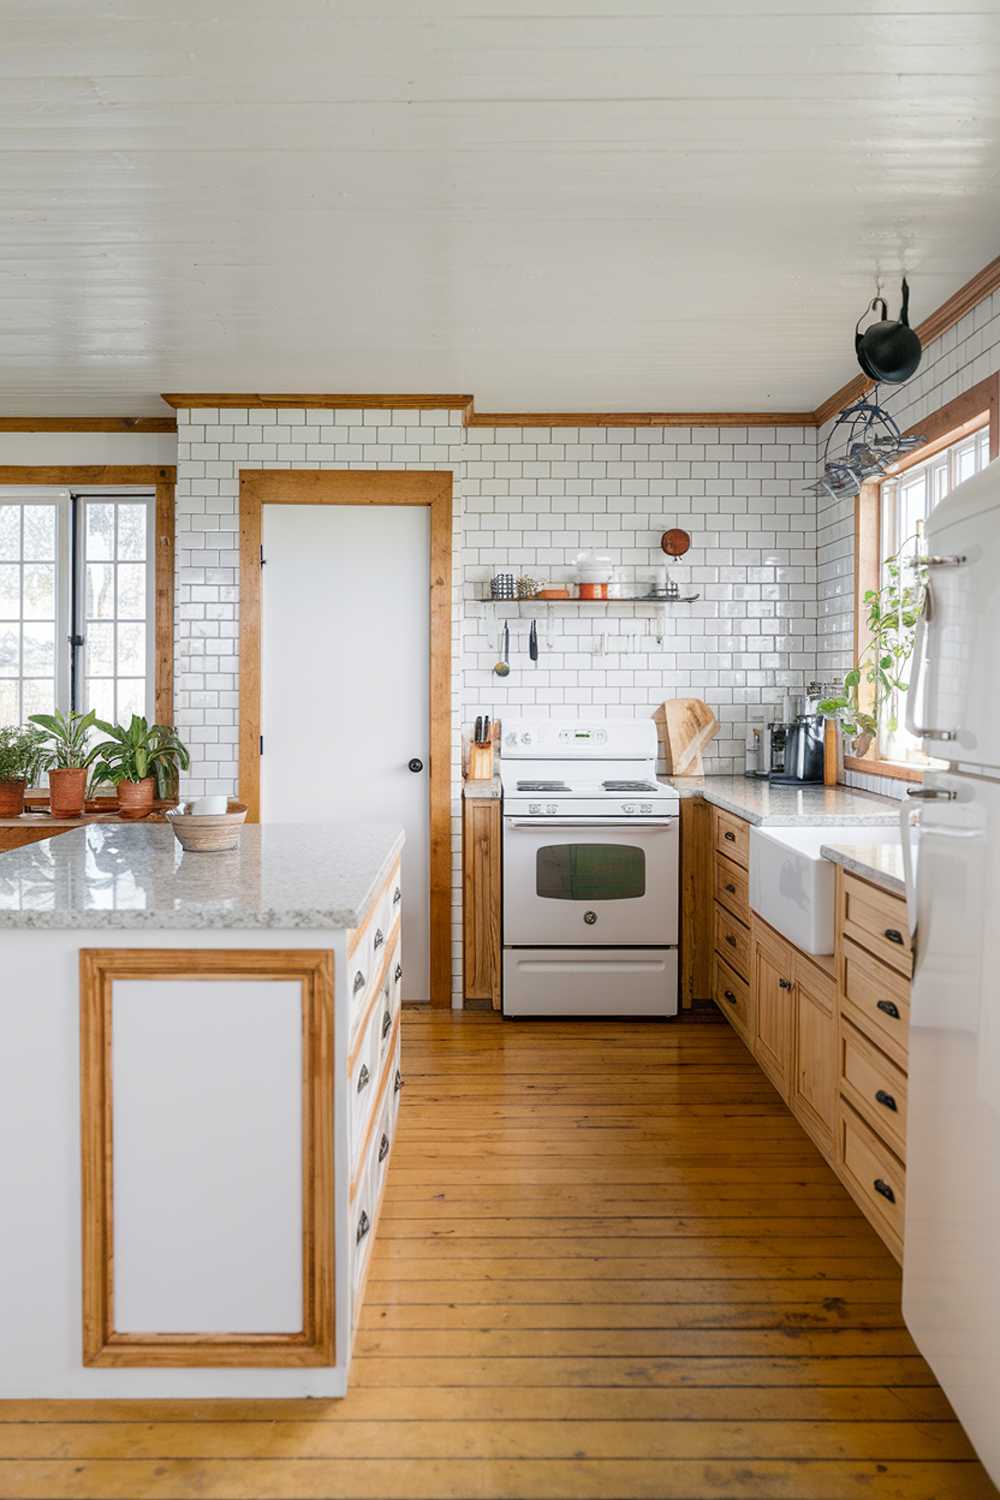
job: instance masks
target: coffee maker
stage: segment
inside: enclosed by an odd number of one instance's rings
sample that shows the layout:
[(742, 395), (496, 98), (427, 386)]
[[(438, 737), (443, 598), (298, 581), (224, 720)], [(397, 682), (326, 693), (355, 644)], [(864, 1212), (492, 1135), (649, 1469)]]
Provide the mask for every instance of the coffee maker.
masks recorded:
[(786, 696), (784, 718), (767, 724), (765, 734), (764, 767), (770, 780), (779, 784), (815, 784), (823, 782), (824, 762), (824, 721), (822, 716), (808, 711), (810, 702)]

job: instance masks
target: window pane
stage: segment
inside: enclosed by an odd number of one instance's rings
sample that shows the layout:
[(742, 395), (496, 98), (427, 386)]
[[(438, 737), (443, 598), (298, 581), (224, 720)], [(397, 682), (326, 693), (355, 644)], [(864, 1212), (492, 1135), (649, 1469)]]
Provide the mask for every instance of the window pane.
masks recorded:
[(25, 677), (46, 677), (54, 675), (55, 659), (54, 625), (27, 621), (22, 628), (23, 654), (22, 672)]
[(16, 624), (5, 624), (0, 627), (0, 677), (15, 677), (19, 675), (20, 663), (20, 627)]
[(95, 710), (97, 717), (107, 722), (114, 722), (114, 680), (88, 678), (86, 683), (85, 700), (82, 711)]
[(18, 690), (18, 685), (16, 681), (0, 679), (0, 726), (6, 726), (21, 723), (21, 716), (19, 711)]
[(111, 619), (114, 613), (114, 566), (109, 563), (97, 563), (87, 562), (86, 567), (86, 592), (85, 611), (87, 619)]
[(117, 673), (130, 677), (144, 675), (146, 667), (146, 625), (141, 622), (130, 622), (117, 625)]
[(20, 567), (15, 564), (0, 564), (0, 620), (17, 620), (20, 614)]
[(146, 711), (146, 683), (144, 678), (137, 679), (120, 679), (117, 684), (117, 719), (119, 723), (128, 724), (133, 714), (144, 716)]
[(87, 559), (109, 560), (114, 558), (114, 503), (98, 502), (87, 502), (85, 506), (86, 517), (85, 528), (85, 555)]
[(976, 471), (976, 448), (975, 443), (971, 443), (958, 452), (958, 483), (962, 482), (973, 475)]
[(36, 713), (52, 713), (55, 706), (54, 679), (50, 678), (39, 678), (35, 679), (25, 679), (23, 686), (23, 697), (22, 716), (25, 720), (30, 715)]
[(538, 849), (536, 856), (536, 894), (543, 898), (582, 901), (628, 899), (642, 896), (645, 892), (645, 852), (641, 847), (600, 844), (561, 844)]
[(117, 612), (119, 617), (131, 619), (144, 619), (146, 614), (146, 565), (141, 564), (120, 564), (117, 570)]
[(56, 543), (56, 507), (51, 504), (44, 505), (26, 504), (23, 508), (23, 555), (26, 560), (54, 560)]
[(90, 623), (86, 631), (86, 672), (88, 676), (105, 676), (110, 677), (114, 675), (114, 626), (110, 623)]
[(131, 504), (119, 503), (117, 507), (118, 528), (117, 547), (118, 560), (139, 561), (146, 559), (146, 530), (147, 508), (146, 504)]
[(17, 561), (20, 557), (20, 506), (2, 505), (0, 509), (0, 559)]
[(38, 619), (55, 620), (55, 563), (35, 563), (25, 565), (23, 572), (23, 614), (25, 619)]

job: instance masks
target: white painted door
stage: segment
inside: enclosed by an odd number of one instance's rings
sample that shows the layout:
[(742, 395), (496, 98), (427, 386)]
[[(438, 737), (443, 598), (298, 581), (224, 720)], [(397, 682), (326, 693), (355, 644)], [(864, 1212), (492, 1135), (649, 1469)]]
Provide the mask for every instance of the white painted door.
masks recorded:
[[(262, 714), (261, 815), (262, 822), (377, 821), (402, 825), (407, 836), (403, 856), (403, 999), (426, 1000), (429, 996), (429, 652), (430, 510), (424, 506), (263, 505), (262, 658), (261, 710)], [(414, 774), (407, 765), (418, 759), (424, 768)]]

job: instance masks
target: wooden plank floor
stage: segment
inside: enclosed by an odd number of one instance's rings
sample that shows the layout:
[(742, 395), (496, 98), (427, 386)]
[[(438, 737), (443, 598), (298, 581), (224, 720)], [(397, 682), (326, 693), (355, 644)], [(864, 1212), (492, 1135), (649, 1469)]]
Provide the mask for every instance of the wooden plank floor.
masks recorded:
[(520, 1500), (748, 1497), (898, 1500), (986, 1500), (997, 1495), (902, 1324), (898, 1267), (725, 1023), (504, 1023), (492, 1016), (407, 1013), (404, 1030), (405, 1088), (400, 1130), (347, 1401), (0, 1403), (0, 1500), (142, 1497), (146, 1500), (377, 1500)]

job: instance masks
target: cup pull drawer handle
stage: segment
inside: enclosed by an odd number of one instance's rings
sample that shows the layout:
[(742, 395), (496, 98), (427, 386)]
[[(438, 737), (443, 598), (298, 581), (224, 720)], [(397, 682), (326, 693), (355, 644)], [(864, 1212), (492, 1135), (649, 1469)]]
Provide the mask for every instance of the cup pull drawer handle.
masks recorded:
[(735, 884), (731, 883), (727, 883), (724, 888), (728, 893), (736, 895), (737, 890)]
[(727, 933), (725, 936), (725, 941), (732, 946), (737, 946), (737, 938), (731, 933)]
[(880, 1088), (875, 1093), (875, 1099), (880, 1105), (893, 1112), (898, 1112), (898, 1106), (894, 1097), (885, 1090)]
[(784, 978), (779, 978), (779, 987), (784, 990), (791, 990), (793, 986), (791, 981)]
[(385, 1010), (383, 1017), (381, 1035), (383, 1040), (388, 1036), (392, 1026), (392, 1020), (391, 1011)]
[(873, 1180), (873, 1189), (890, 1203), (895, 1204), (896, 1198), (894, 1191), (882, 1178), (877, 1178)]
[(392, 906), (398, 905), (401, 901), (401, 889), (397, 886), (394, 892)]
[(367, 1064), (362, 1064), (358, 1078), (357, 1093), (359, 1094), (369, 1085), (371, 1076)]
[(724, 998), (731, 1004), (735, 1006), (737, 1003), (737, 996), (730, 990), (724, 990)]
[(900, 1012), (898, 1006), (892, 1001), (882, 999), (876, 1002), (876, 1007), (885, 1014), (891, 1018), (896, 1020), (900, 1019)]
[(905, 942), (902, 934), (898, 929), (886, 928), (884, 931), (884, 935), (887, 940), (895, 944), (902, 946)]
[(401, 963), (397, 963), (394, 972), (394, 980), (398, 982), (401, 978), (403, 972)]
[(397, 1069), (395, 1073), (394, 1082), (394, 1093), (398, 1093), (401, 1089), (403, 1085), (403, 1080), (400, 1071)]
[(724, 831), (724, 837), (727, 841), (732, 842), (736, 842), (736, 836), (734, 832), (729, 830)]
[(384, 935), (381, 928), (377, 928), (374, 936), (373, 945), (373, 949), (376, 950), (380, 948), (385, 942)]
[(387, 1134), (383, 1133), (380, 1143), (378, 1153), (378, 1160), (380, 1163), (385, 1160), (389, 1152), (389, 1139)]
[(362, 971), (356, 971), (353, 983), (353, 992), (356, 996), (366, 985), (366, 978)]
[(371, 1223), (368, 1215), (366, 1211), (362, 1210), (358, 1223), (355, 1242), (359, 1244), (368, 1233), (371, 1227)]

